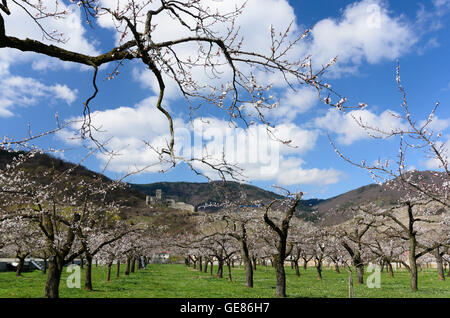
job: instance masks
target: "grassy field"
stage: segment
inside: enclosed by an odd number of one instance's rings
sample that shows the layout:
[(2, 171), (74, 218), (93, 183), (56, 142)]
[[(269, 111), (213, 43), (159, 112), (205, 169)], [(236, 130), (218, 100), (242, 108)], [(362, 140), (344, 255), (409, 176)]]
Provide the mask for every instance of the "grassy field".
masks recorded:
[[(245, 271), (241, 268), (233, 268), (233, 281), (211, 277), (209, 273), (203, 273), (183, 265), (151, 265), (145, 270), (139, 270), (127, 277), (123, 275), (124, 265), (120, 278), (115, 278), (115, 267), (110, 282), (106, 282), (106, 267), (93, 267), (93, 283), (94, 291), (89, 292), (82, 289), (69, 289), (66, 284), (69, 273), (64, 273), (61, 282), (60, 297), (81, 298), (89, 297), (96, 298), (252, 298), (267, 298), (274, 297), (275, 291), (275, 275), (272, 268), (258, 267), (255, 273), (253, 290), (244, 287)], [(409, 290), (409, 273), (405, 271), (395, 271), (395, 278), (391, 278), (386, 273), (382, 273), (380, 289), (370, 289), (365, 285), (359, 286), (355, 284), (355, 297), (384, 298), (435, 297), (450, 298), (450, 279), (438, 282), (436, 270), (424, 269), (419, 275), (419, 291), (414, 293)], [(323, 281), (318, 281), (314, 268), (302, 269), (300, 278), (296, 277), (294, 271), (286, 266), (288, 297), (311, 297), (320, 298), (324, 297), (339, 298), (348, 296), (348, 273), (343, 271), (340, 275), (331, 270), (323, 270)], [(23, 273), (23, 277), (16, 277), (14, 272), (0, 272), (0, 298), (10, 298), (43, 297), (46, 276), (39, 271)], [(83, 270), (81, 283), (83, 287)]]

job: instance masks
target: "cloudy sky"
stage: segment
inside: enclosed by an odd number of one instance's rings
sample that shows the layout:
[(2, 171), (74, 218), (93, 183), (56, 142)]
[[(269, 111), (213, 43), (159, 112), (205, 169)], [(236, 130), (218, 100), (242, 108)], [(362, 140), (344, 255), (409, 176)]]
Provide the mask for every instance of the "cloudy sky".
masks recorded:
[[(308, 198), (327, 198), (372, 182), (367, 173), (351, 166), (338, 157), (329, 143), (327, 133), (342, 152), (355, 160), (371, 162), (393, 158), (398, 154), (398, 140), (374, 140), (355, 123), (354, 117), (384, 129), (403, 127), (405, 123), (390, 114), (401, 111), (401, 96), (394, 81), (397, 59), (401, 66), (401, 78), (408, 94), (409, 107), (418, 121), (426, 119), (436, 102), (442, 103), (432, 128), (443, 132), (443, 142), (450, 142), (450, 18), (450, 0), (364, 0), (360, 1), (302, 0), (249, 0), (246, 9), (237, 21), (244, 39), (244, 48), (266, 53), (270, 43), (270, 25), (280, 31), (293, 21), (292, 32), (299, 35), (306, 29), (312, 29), (310, 36), (292, 51), (291, 57), (296, 58), (311, 54), (313, 65), (324, 65), (337, 55), (338, 61), (326, 75), (327, 82), (353, 104), (368, 103), (366, 110), (340, 112), (328, 107), (318, 99), (314, 91), (306, 87), (297, 87), (294, 92), (277, 77), (260, 77), (268, 84), (273, 84), (273, 98), (280, 106), (265, 115), (281, 138), (292, 141), (290, 147), (270, 140), (261, 125), (230, 129), (224, 113), (206, 108), (190, 117), (175, 84), (168, 82), (164, 105), (174, 118), (177, 151), (202, 151), (206, 145), (209, 154), (218, 155), (224, 148), (228, 161), (240, 164), (249, 183), (269, 189), (274, 184), (294, 190), (302, 190)], [(182, 164), (163, 175), (156, 155), (144, 142), (163, 148), (167, 140), (168, 128), (166, 117), (155, 108), (157, 88), (154, 76), (137, 62), (127, 62), (119, 69), (120, 74), (111, 81), (106, 78), (115, 65), (102, 67), (98, 78), (99, 94), (91, 105), (94, 124), (102, 130), (95, 135), (101, 141), (109, 140), (108, 147), (120, 153), (108, 166), (107, 176), (116, 177), (133, 169), (153, 164), (146, 172), (132, 177), (131, 182), (148, 183), (159, 181), (206, 181)], [(62, 120), (77, 119), (82, 113), (83, 103), (92, 93), (92, 71), (84, 67), (31, 53), (0, 48), (0, 135), (18, 139), (27, 135), (29, 125), (35, 134), (55, 127), (55, 113)], [(63, 33), (67, 41), (64, 48), (91, 55), (106, 52), (121, 41), (111, 18), (103, 16), (89, 26), (83, 21), (76, 2), (64, 1), (60, 6), (66, 6), (70, 13), (64, 20), (45, 21), (46, 28)], [(4, 17), (7, 35), (42, 40), (42, 33), (20, 7), (10, 2), (11, 16)], [(87, 153), (77, 140), (70, 139), (74, 130), (66, 130), (58, 134), (39, 141), (40, 146), (65, 150), (57, 155), (76, 163)], [(153, 41), (175, 39), (184, 35), (168, 16), (161, 18), (154, 32)], [(409, 156), (408, 166), (422, 170), (436, 168), (434, 163), (419, 153)], [(109, 158), (97, 153), (84, 162), (92, 170), (101, 171)], [(241, 0), (207, 1), (222, 10), (231, 8)], [(217, 177), (206, 167), (199, 165), (198, 169), (213, 178)], [(209, 80), (202, 71), (196, 70), (192, 74), (202, 80)], [(102, 5), (113, 5), (116, 0), (102, 0)], [(42, 0), (49, 7), (54, 5), (54, 0)], [(204, 140), (199, 144), (191, 143), (200, 137)], [(180, 54), (189, 54), (188, 47)]]

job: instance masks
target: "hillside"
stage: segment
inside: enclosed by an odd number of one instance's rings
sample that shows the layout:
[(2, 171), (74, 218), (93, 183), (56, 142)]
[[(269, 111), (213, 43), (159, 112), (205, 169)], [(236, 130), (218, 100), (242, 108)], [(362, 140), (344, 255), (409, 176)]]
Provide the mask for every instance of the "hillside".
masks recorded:
[[(382, 207), (387, 207), (394, 204), (406, 194), (405, 191), (399, 190), (393, 190), (385, 185), (370, 184), (342, 194), (332, 198), (324, 200), (313, 206), (313, 208), (321, 219), (321, 223), (325, 225), (331, 225), (343, 222), (349, 219), (353, 216), (350, 210), (351, 207), (355, 207), (366, 203), (373, 202)], [(420, 177), (422, 183), (427, 183), (441, 184), (446, 179), (445, 174), (432, 171), (411, 172), (412, 177), (416, 179)]]
[(227, 199), (231, 201), (239, 201), (242, 194), (245, 193), (245, 202), (261, 201), (265, 202), (280, 198), (282, 197), (275, 193), (253, 186), (245, 184), (241, 184), (236, 182), (227, 182), (225, 187), (222, 182), (201, 183), (179, 182), (163, 182), (148, 184), (130, 184), (131, 188), (140, 192), (146, 195), (154, 196), (157, 189), (161, 189), (166, 198), (185, 202), (195, 206), (199, 210), (205, 210), (210, 211), (215, 209), (211, 207), (204, 207), (204, 205), (223, 202)]
[[(276, 199), (282, 198), (282, 196), (273, 192), (262, 189), (258, 187), (247, 184), (243, 184), (235, 182), (227, 182), (225, 186), (220, 180), (216, 182), (204, 183), (176, 182), (163, 182), (148, 184), (130, 184), (131, 188), (140, 192), (146, 195), (154, 196), (157, 189), (161, 189), (166, 198), (184, 202), (195, 206), (197, 211), (213, 212), (218, 210), (218, 208), (210, 207), (215, 203), (219, 203), (223, 202), (227, 199), (234, 202), (239, 202), (246, 204), (257, 201), (264, 203), (268, 203)], [(324, 200), (312, 199), (310, 200), (302, 200), (300, 204), (299, 211), (303, 217), (307, 217), (315, 206)], [(243, 193), (245, 199), (241, 198)]]
[[(219, 209), (210, 206), (216, 203), (221, 203), (227, 200), (244, 204), (256, 201), (266, 203), (282, 198), (281, 195), (247, 184), (242, 184), (235, 182), (227, 182), (225, 187), (222, 182), (199, 183), (185, 182), (161, 182), (149, 184), (130, 184), (129, 188), (110, 194), (113, 199), (123, 201), (127, 207), (123, 210), (123, 217), (131, 220), (148, 221), (158, 220), (158, 224), (172, 223), (178, 231), (194, 228), (189, 220), (189, 214), (169, 208), (157, 210), (146, 207), (145, 200), (146, 195), (154, 196), (157, 189), (161, 189), (166, 198), (184, 202), (195, 206), (196, 211), (214, 212)], [(350, 208), (369, 202), (374, 202), (381, 206), (389, 206), (398, 201), (405, 193), (391, 190), (385, 185), (370, 184), (326, 200), (314, 199), (301, 201), (296, 212), (297, 216), (309, 221), (319, 222), (325, 225), (337, 224), (352, 218)], [(48, 155), (37, 155), (27, 162), (22, 168), (35, 175), (37, 180), (41, 180), (42, 172), (48, 169), (55, 169), (61, 172), (74, 167), (74, 164)], [(439, 173), (428, 171), (413, 172), (413, 177), (420, 177), (424, 182), (438, 183), (445, 179)], [(76, 178), (90, 178), (101, 175), (78, 165), (71, 174)], [(0, 150), (0, 170), (17, 154)], [(108, 181), (108, 177), (100, 176)]]
[[(79, 180), (83, 179), (88, 180), (99, 176), (106, 182), (112, 182), (110, 179), (103, 175), (90, 170), (81, 165), (76, 165), (72, 163), (47, 154), (36, 154), (34, 157), (26, 161), (21, 167), (25, 171), (34, 177), (39, 183), (43, 184), (48, 181), (42, 178), (43, 172), (53, 169), (57, 172), (61, 173), (71, 168), (73, 168), (71, 175), (75, 180)], [(126, 210), (142, 208), (142, 204), (145, 204), (145, 195), (128, 187), (123, 190), (117, 190), (111, 193), (110, 192), (110, 197), (120, 202), (128, 208)], [(0, 169), (2, 169), (20, 152), (8, 152), (0, 149)]]

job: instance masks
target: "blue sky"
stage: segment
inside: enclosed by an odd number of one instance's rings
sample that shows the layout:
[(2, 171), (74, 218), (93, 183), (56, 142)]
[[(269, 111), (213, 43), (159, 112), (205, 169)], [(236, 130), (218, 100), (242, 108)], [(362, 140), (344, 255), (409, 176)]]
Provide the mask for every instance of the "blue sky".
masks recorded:
[[(401, 97), (395, 82), (396, 61), (400, 61), (402, 82), (408, 94), (409, 106), (417, 120), (424, 120), (436, 102), (441, 103), (437, 116), (436, 129), (443, 131), (443, 142), (450, 140), (450, 74), (449, 0), (419, 1), (388, 1), (374, 0), (352, 1), (325, 1), (250, 0), (246, 10), (240, 19), (244, 39), (256, 50), (263, 49), (270, 24), (281, 28), (294, 19), (294, 31), (298, 34), (306, 28), (312, 28), (312, 33), (298, 53), (311, 52), (313, 63), (326, 64), (331, 57), (338, 56), (338, 61), (327, 75), (327, 82), (353, 104), (363, 102), (369, 105), (360, 115), (372, 123), (385, 128), (403, 125), (386, 114), (388, 110), (400, 112)], [(250, 183), (269, 189), (275, 184), (294, 190), (302, 190), (307, 198), (327, 198), (372, 182), (367, 173), (346, 163), (336, 155), (327, 138), (327, 131), (341, 151), (356, 161), (394, 158), (398, 152), (398, 140), (372, 140), (355, 124), (348, 113), (335, 112), (322, 103), (307, 89), (300, 88), (295, 94), (286, 87), (276, 86), (273, 93), (280, 105), (269, 117), (279, 129), (282, 136), (292, 138), (297, 150), (280, 148), (277, 169), (263, 176), (260, 172), (261, 164), (243, 164)], [(0, 93), (0, 136), (19, 138), (26, 135), (29, 123), (33, 132), (41, 132), (55, 127), (55, 112), (63, 121), (82, 115), (82, 104), (92, 93), (92, 70), (41, 56), (0, 48), (0, 81), (3, 87)], [(151, 163), (156, 157), (148, 153), (142, 140), (159, 143), (167, 133), (167, 122), (155, 108), (154, 79), (136, 62), (127, 62), (120, 70), (119, 76), (112, 80), (105, 80), (112, 67), (101, 68), (98, 83), (100, 93), (91, 105), (97, 122), (106, 132), (98, 135), (99, 139), (112, 138), (111, 147), (115, 150), (121, 150), (122, 155), (109, 164), (107, 175), (115, 178), (135, 167)], [(118, 38), (108, 19), (95, 21), (94, 28), (87, 27), (81, 19), (76, 4), (65, 3), (72, 11), (65, 23), (49, 22), (48, 27), (56, 28), (71, 38), (64, 47), (92, 55), (109, 50)], [(133, 176), (130, 182), (147, 183), (162, 181), (205, 181), (182, 164), (168, 172), (159, 174), (158, 167), (148, 172)], [(65, 150), (58, 155), (75, 163), (87, 153), (78, 143), (65, 139), (73, 130), (39, 140), (37, 145)], [(11, 3), (12, 16), (4, 18), (8, 35), (41, 39), (41, 34), (20, 9)], [(175, 128), (190, 130), (189, 119), (186, 114), (186, 106), (173, 85), (169, 85), (166, 104), (175, 120)], [(224, 115), (215, 109), (203, 108), (195, 116), (209, 118), (215, 128), (225, 128)], [(434, 168), (433, 164), (418, 152), (408, 158), (409, 165), (420, 170)], [(92, 170), (101, 171), (106, 161), (101, 155), (93, 155), (84, 164)], [(162, 29), (161, 36), (174, 36), (173, 31)], [(199, 167), (204, 173), (211, 173), (205, 168)], [(239, 0), (221, 2), (225, 5)]]

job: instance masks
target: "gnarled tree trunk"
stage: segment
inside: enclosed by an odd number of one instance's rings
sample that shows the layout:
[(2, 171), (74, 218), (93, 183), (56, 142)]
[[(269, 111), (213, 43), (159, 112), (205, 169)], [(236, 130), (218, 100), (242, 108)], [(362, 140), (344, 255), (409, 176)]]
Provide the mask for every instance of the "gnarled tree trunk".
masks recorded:
[(285, 298), (286, 296), (286, 278), (284, 264), (284, 259), (278, 256), (280, 255), (275, 255), (273, 259), (274, 259), (274, 265), (276, 273), (276, 297)]
[(249, 251), (246, 238), (246, 230), (244, 225), (242, 223), (241, 228), (242, 236), (240, 241), (241, 245), (241, 252), (242, 260), (244, 264), (246, 275), (246, 287), (251, 288), (253, 288), (253, 269), (249, 255)]
[(25, 259), (28, 254), (23, 254), (17, 253), (16, 255), (19, 260), (16, 270), (16, 277), (18, 277), (22, 276), (22, 272), (24, 265)]
[(446, 280), (445, 279), (445, 274), (443, 264), (443, 260), (439, 247), (435, 249), (435, 255), (437, 267), (438, 275), (438, 279), (442, 281)]
[(409, 262), (410, 276), (410, 287), (412, 291), (417, 291), (418, 289), (418, 271), (417, 267), (416, 250), (416, 242), (415, 235), (411, 233), (410, 238)]
[(59, 285), (63, 267), (62, 260), (57, 257), (52, 256), (49, 261), (48, 274), (45, 289), (45, 297), (48, 298), (59, 298)]
[(85, 280), (84, 289), (90, 291), (94, 290), (93, 289), (92, 284), (92, 256), (88, 253), (86, 253), (86, 261)]
[(111, 260), (109, 263), (108, 261), (107, 268), (107, 276), (106, 281), (109, 282), (111, 277), (111, 270), (113, 262)]
[(136, 261), (136, 257), (133, 257), (131, 261), (131, 273), (135, 273)]
[(127, 275), (131, 274), (130, 273), (131, 259), (130, 257), (127, 257), (126, 262), (126, 269), (124, 274)]

